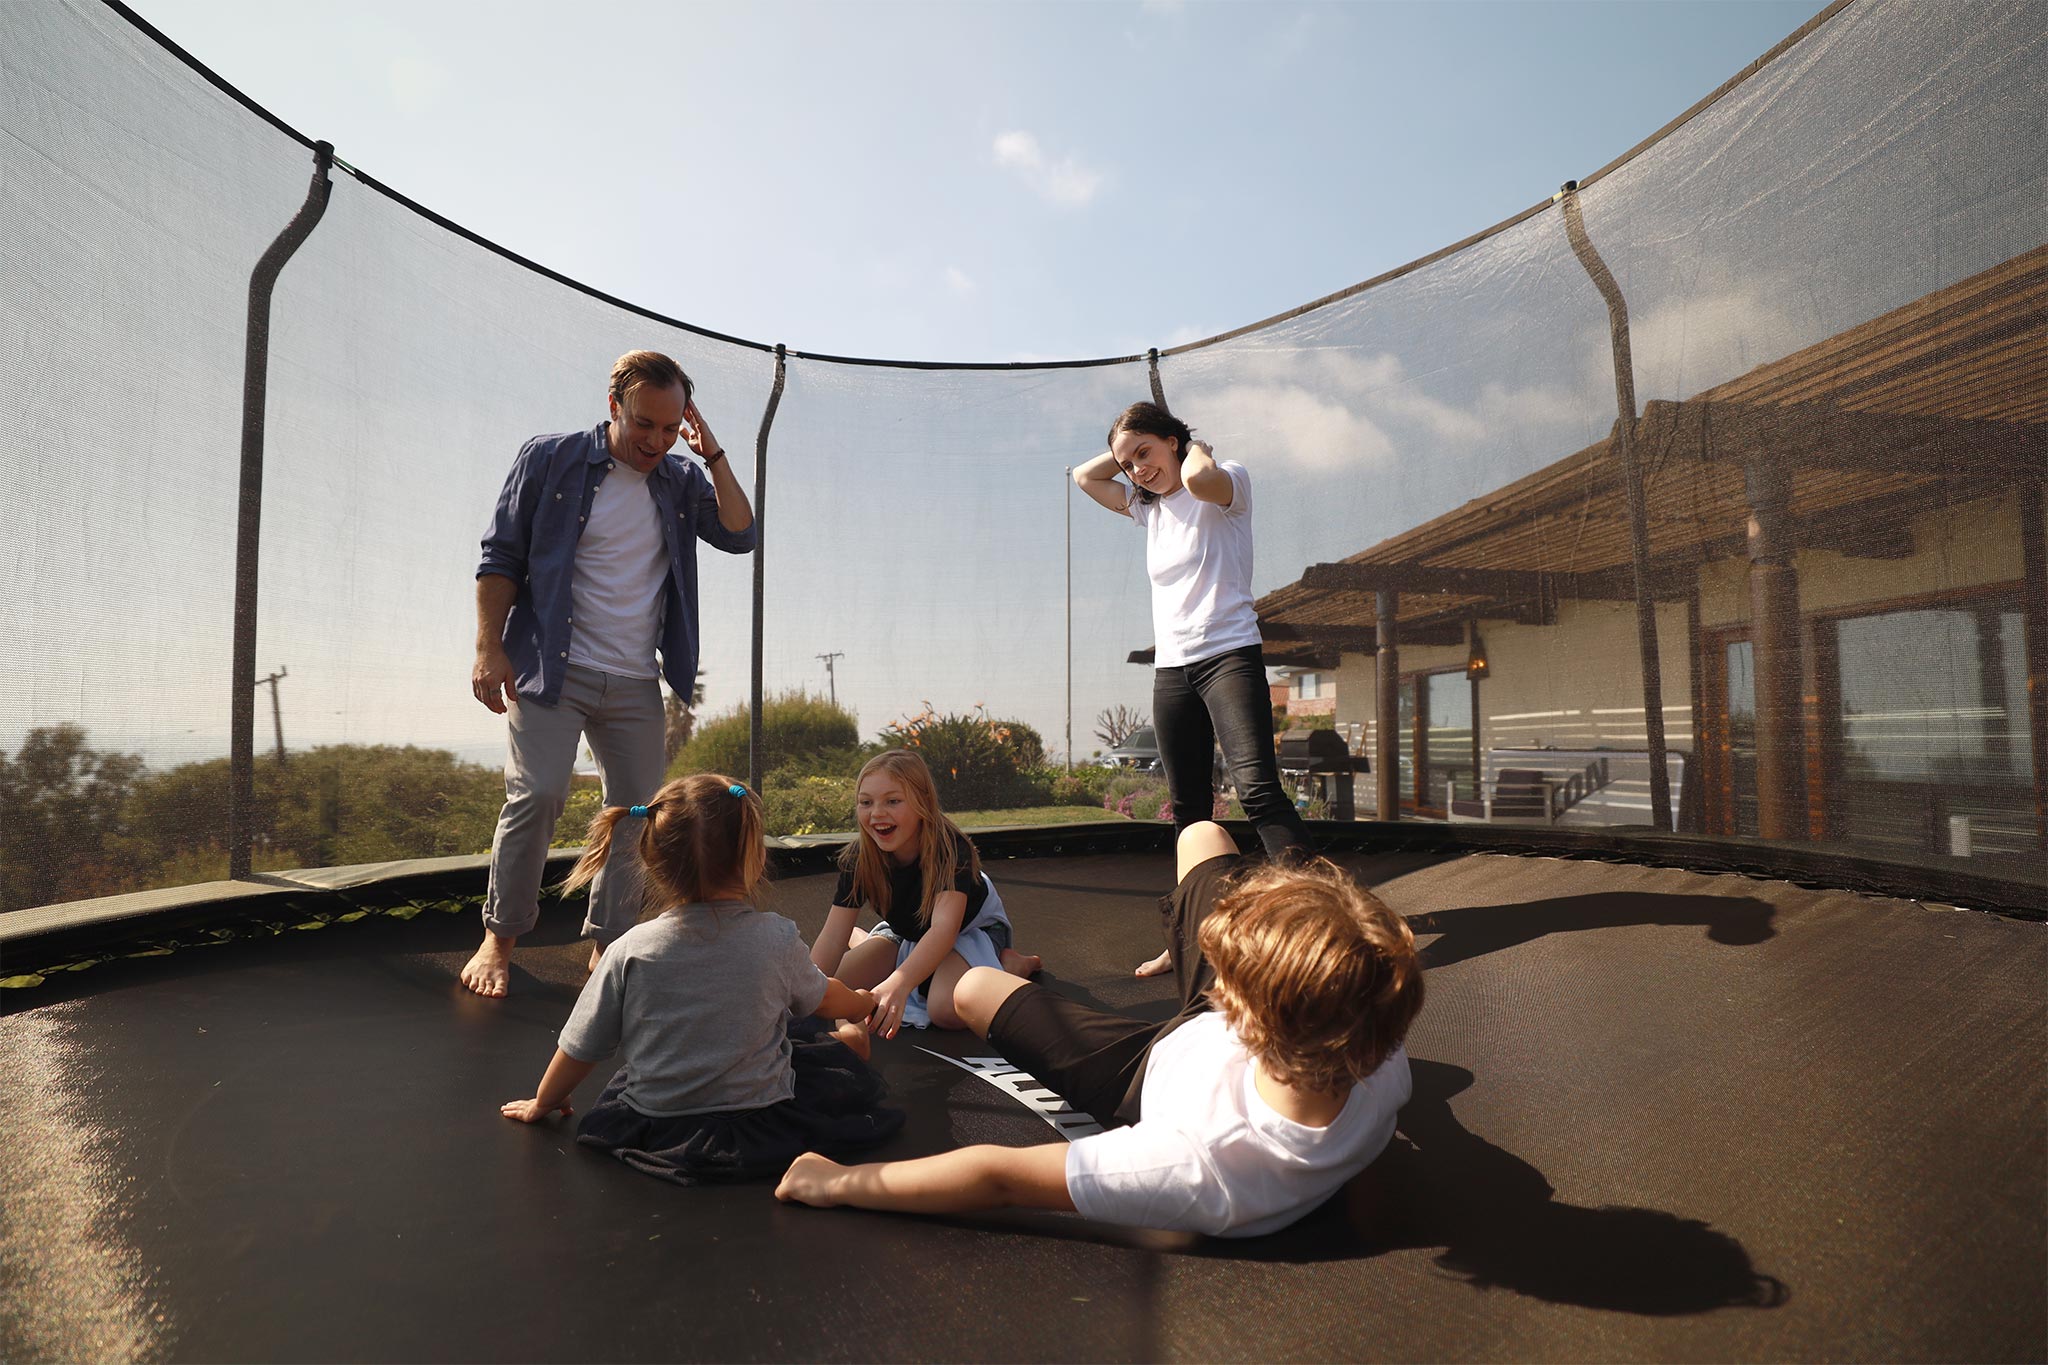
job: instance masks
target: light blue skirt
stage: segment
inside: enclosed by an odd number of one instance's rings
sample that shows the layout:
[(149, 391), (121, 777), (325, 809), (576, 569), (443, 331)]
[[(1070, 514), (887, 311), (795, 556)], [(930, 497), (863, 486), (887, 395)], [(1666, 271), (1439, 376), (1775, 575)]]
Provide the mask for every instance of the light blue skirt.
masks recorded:
[[(1012, 945), (1012, 930), (1002, 901), (991, 879), (984, 872), (981, 878), (989, 893), (973, 923), (960, 931), (953, 949), (970, 965), (1002, 970), (1001, 950)], [(925, 989), (921, 985), (906, 1002), (903, 1023), (921, 1029), (930, 1027), (930, 1020)], [(884, 922), (876, 926), (871, 935), (897, 943), (896, 965), (900, 967), (916, 947), (919, 940), (904, 940)]]

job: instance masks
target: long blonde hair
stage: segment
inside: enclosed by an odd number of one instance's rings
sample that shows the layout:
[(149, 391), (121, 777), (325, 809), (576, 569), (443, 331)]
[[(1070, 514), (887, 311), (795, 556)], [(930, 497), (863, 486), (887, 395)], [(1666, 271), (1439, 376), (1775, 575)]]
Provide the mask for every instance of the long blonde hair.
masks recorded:
[[(855, 787), (877, 771), (895, 778), (903, 788), (920, 823), (918, 850), (923, 876), (918, 918), (920, 924), (929, 927), (932, 907), (938, 894), (951, 888), (960, 869), (957, 849), (965, 842), (969, 877), (978, 878), (981, 871), (978, 852), (955, 824), (941, 810), (933, 778), (923, 758), (910, 750), (898, 748), (881, 752), (862, 766)], [(887, 857), (856, 819), (857, 834), (840, 856), (840, 866), (852, 874), (856, 895), (885, 919), (891, 908), (891, 884)]]
[(672, 904), (703, 902), (711, 892), (739, 886), (745, 899), (752, 900), (766, 870), (765, 820), (760, 798), (728, 776), (702, 773), (672, 780), (642, 807), (606, 807), (592, 820), (585, 851), (562, 888), (566, 894), (590, 882), (609, 859), (618, 823), (637, 812), (644, 812), (637, 835), (649, 900)]

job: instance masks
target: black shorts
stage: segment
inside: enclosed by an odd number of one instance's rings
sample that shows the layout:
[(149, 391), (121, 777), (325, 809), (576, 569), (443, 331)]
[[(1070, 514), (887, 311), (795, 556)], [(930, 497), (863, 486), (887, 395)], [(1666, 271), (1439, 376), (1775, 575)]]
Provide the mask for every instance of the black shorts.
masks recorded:
[(988, 1037), (1005, 1059), (1106, 1126), (1135, 1123), (1140, 1116), (1140, 1094), (1146, 1059), (1157, 1040), (1210, 1007), (1207, 996), (1214, 974), (1199, 952), (1199, 923), (1213, 907), (1243, 860), (1228, 854), (1202, 862), (1159, 904), (1179, 990), (1180, 1010), (1165, 1022), (1148, 1022), (1093, 1008), (1028, 981), (1006, 999), (991, 1021)]

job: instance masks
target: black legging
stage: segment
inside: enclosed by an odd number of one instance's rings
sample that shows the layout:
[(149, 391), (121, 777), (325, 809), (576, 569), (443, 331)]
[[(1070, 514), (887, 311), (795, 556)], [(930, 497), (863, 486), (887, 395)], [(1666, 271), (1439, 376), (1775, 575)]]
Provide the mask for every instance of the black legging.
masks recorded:
[(1170, 791), (1175, 830), (1213, 817), (1214, 794), (1211, 747), (1219, 743), (1239, 798), (1270, 858), (1310, 847), (1307, 830), (1280, 781), (1274, 748), (1271, 704), (1260, 645), (1252, 644), (1185, 665), (1156, 668), (1153, 701), (1155, 731)]

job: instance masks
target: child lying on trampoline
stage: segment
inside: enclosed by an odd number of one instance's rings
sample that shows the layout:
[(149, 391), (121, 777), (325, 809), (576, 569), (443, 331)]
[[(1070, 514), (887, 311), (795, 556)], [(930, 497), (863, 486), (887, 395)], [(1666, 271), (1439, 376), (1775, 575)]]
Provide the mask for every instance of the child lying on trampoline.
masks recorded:
[(783, 1200), (910, 1212), (955, 1213), (1010, 1205), (1067, 1210), (1109, 1223), (1241, 1237), (1277, 1231), (1312, 1210), (1384, 1150), (1412, 1084), (1402, 1041), (1423, 1000), (1422, 968), (1404, 921), (1328, 861), (1245, 870), (1229, 835), (1217, 824), (1190, 825), (1178, 838), (1178, 888), (1161, 903), (1182, 1009), (1163, 1025), (1086, 1008), (1027, 980), (984, 968), (966, 972), (953, 994), (959, 1016), (1014, 1064), (1110, 1129), (1100, 1134), (1023, 1149), (983, 1145), (916, 1160), (845, 1167), (816, 1154), (796, 1158), (775, 1191)]
[(861, 1151), (895, 1134), (905, 1121), (901, 1111), (877, 1107), (883, 1083), (864, 1063), (870, 1047), (863, 1022), (873, 1010), (873, 996), (829, 978), (812, 964), (794, 922), (751, 904), (767, 863), (760, 798), (726, 776), (699, 774), (669, 782), (644, 806), (604, 809), (593, 822), (586, 851), (565, 886), (587, 885), (605, 863), (616, 837), (636, 837), (649, 891), (671, 908), (627, 931), (605, 951), (582, 991), (534, 1097), (503, 1104), (503, 1115), (527, 1123), (570, 1110), (569, 1096), (601, 1060), (623, 1050), (623, 1064), (579, 1126), (577, 1139), (652, 1175), (683, 1185), (771, 1177), (802, 1151)]

